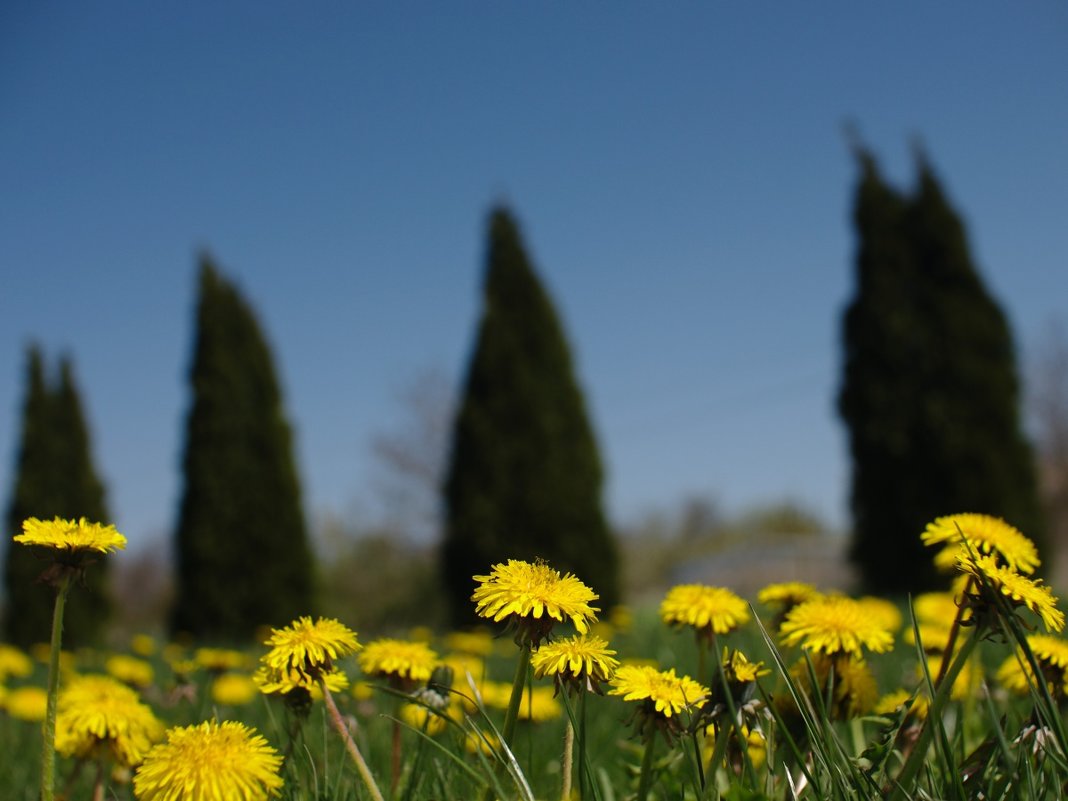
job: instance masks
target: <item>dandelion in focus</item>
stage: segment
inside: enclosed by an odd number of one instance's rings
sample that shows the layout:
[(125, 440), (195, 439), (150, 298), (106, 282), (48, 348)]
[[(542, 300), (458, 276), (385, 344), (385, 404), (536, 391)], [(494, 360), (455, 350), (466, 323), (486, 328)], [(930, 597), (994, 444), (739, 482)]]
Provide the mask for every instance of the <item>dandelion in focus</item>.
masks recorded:
[(139, 801), (262, 801), (279, 794), (284, 782), (279, 774), (282, 758), (257, 731), (239, 722), (229, 721), (219, 723), (212, 721), (193, 726), (173, 728), (166, 732), (166, 742), (154, 746), (148, 753), (134, 777), (134, 794)]
[(32, 517), (22, 521), (22, 533), (14, 536), (14, 542), (44, 550), (51, 557), (51, 563), (41, 575), (39, 580), (53, 587), (56, 594), (49, 654), (49, 670), (41, 762), (41, 801), (53, 801), (54, 795), (56, 707), (59, 683), (59, 662), (62, 638), (62, 624), (67, 597), (73, 583), (78, 580), (97, 555), (104, 555), (126, 548), (126, 538), (111, 525), (88, 522), (85, 518), (66, 520), (58, 517), (47, 521)]

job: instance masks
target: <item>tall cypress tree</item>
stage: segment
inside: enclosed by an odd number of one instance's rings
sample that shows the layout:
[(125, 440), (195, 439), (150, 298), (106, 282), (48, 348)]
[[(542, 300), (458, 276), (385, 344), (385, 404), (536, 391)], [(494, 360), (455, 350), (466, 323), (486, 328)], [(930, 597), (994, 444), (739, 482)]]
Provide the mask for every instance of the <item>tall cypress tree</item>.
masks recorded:
[(313, 612), (313, 561), (305, 526), (288, 425), (270, 353), (252, 310), (236, 288), (219, 275), (209, 256), (201, 257), (194, 351), (190, 378), (193, 398), (187, 424), (183, 462), (184, 484), (176, 533), (177, 587), (171, 630), (218, 640), (236, 640), (250, 636), (258, 625), (286, 625), (292, 618)]
[(925, 160), (918, 161), (918, 189), (908, 197), (885, 185), (870, 152), (857, 151), (862, 175), (855, 195), (854, 224), (857, 232), (856, 293), (843, 318), (844, 372), (838, 407), (848, 429), (853, 468), (850, 502), (853, 520), (852, 557), (867, 588), (878, 593), (926, 589), (942, 584), (918, 536), (928, 521), (945, 514), (973, 511), (1002, 516), (1041, 543), (1043, 532), (1038, 517), (1033, 465), (1019, 426), (1017, 381), (1011, 336), (1004, 315), (986, 291), (969, 254), (964, 228)]
[(618, 601), (618, 555), (602, 508), (602, 466), (562, 326), (525, 253), (518, 228), (507, 209), (497, 208), (490, 215), (482, 316), (455, 424), (445, 486), (446, 521), (442, 565), (453, 623), (459, 625), (472, 621), (472, 575), (487, 572), (493, 564), (512, 558), (530, 560), (543, 559), (556, 569), (573, 572), (599, 594), (602, 609)]
[[(105, 499), (105, 489), (92, 464), (90, 437), (69, 357), (61, 358), (57, 385), (50, 388), (41, 351), (32, 345), (27, 352), (27, 374), (21, 438), (17, 458), (15, 484), (6, 515), (7, 530), (13, 534), (21, 530), (21, 522), (28, 517), (73, 519), (84, 517), (95, 522), (110, 522)], [(6, 638), (21, 645), (47, 640), (51, 625), (52, 591), (35, 580), (44, 566), (29, 549), (12, 543), (9, 535), (6, 541), (5, 580), (7, 589)], [(106, 592), (108, 560), (102, 560), (85, 573), (84, 584), (73, 586), (64, 623), (64, 641), (73, 646), (97, 643), (110, 615), (110, 603)]]

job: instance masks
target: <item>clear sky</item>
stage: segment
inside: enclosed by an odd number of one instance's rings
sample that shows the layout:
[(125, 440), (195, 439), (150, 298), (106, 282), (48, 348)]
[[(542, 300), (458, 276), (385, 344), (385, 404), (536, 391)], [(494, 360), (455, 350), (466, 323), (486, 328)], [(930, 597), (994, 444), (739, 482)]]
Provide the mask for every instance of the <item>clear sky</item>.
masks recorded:
[(844, 525), (848, 474), (845, 433), (833, 410), (840, 368), (839, 317), (852, 291), (850, 205), (856, 172), (841, 130), (852, 119), (894, 183), (911, 185), (910, 139), (919, 136), (963, 217), (983, 276), (1009, 314), (1022, 356), (1038, 345), (1051, 320), (1068, 321), (1068, 9), (1061, 2), (1010, 3), (442, 2), (7, 2), (0, 4), (0, 486), (7, 502), (18, 433), (26, 343), (72, 354), (115, 520), (133, 543), (165, 535), (175, 518), (192, 333), (196, 252), (206, 247), (252, 301), (273, 347), (292, 423), (308, 512), (345, 514), (372, 494), (372, 437), (404, 425), (397, 394), (429, 370), (460, 382), (477, 327), (486, 212), (498, 199), (509, 203), (568, 332), (608, 472), (607, 504), (616, 523), (695, 494), (715, 496), (728, 511), (789, 497)]

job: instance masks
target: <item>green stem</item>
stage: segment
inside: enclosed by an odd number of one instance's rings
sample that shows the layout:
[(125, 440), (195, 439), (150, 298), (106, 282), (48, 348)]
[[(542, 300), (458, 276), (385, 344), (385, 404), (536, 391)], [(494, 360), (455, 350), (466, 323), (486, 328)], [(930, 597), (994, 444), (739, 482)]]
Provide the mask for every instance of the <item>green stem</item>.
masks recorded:
[(655, 732), (651, 732), (647, 735), (646, 746), (642, 761), (638, 792), (636, 797), (636, 801), (644, 801), (648, 796), (652, 778), (652, 772), (653, 758), (655, 743)]
[(517, 721), (531, 656), (531, 647), (526, 644), (521, 647), (510, 698), (502, 730), (502, 739), (511, 748)]
[(588, 693), (587, 689), (584, 685), (579, 691), (579, 728), (578, 732), (579, 746), (579, 785), (580, 799), (585, 799), (589, 779), (586, 769), (586, 701)]
[(573, 755), (573, 750), (575, 735), (575, 729), (569, 720), (565, 730), (564, 748), (562, 760), (562, 778), (561, 801), (569, 801), (571, 793), (572, 781)]
[(351, 736), (341, 717), (340, 713), (322, 676), (318, 680), (330, 718), (332, 724), (342, 739), (346, 748), (354, 762), (364, 784), (375, 801), (385, 801), (364, 758), (355, 742)]
[(925, 757), (936, 728), (940, 723), (942, 711), (949, 699), (953, 685), (978, 642), (982, 632), (978, 627), (971, 637), (967, 639), (953, 659), (950, 667), (937, 685), (934, 697), (929, 708), (925, 723), (917, 740), (902, 769), (895, 780), (892, 790), (888, 797), (889, 801), (897, 801), (912, 797), (912, 782), (924, 763)]
[(59, 579), (54, 610), (51, 637), (46, 713), (43, 725), (43, 741), (41, 771), (41, 801), (54, 801), (55, 757), (55, 732), (59, 677), (59, 663), (61, 648), (64, 610), (70, 586), (70, 577)]

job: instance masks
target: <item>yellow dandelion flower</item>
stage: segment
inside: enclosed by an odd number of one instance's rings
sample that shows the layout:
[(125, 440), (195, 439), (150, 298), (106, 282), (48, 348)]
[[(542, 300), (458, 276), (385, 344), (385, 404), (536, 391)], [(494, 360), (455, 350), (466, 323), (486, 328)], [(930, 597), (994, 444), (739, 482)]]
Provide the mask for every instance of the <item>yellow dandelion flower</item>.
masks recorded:
[(278, 794), (284, 782), (278, 773), (283, 759), (256, 730), (234, 721), (219, 723), (212, 721), (193, 726), (172, 728), (166, 732), (167, 741), (155, 746), (149, 751), (134, 778), (134, 794), (139, 801), (251, 801), (262, 801)]
[(249, 656), (243, 652), (231, 649), (204, 647), (195, 649), (193, 658), (197, 665), (213, 672), (224, 672), (230, 670), (240, 670), (249, 667)]
[[(936, 653), (943, 652), (947, 648), (952, 631), (952, 619), (938, 622), (918, 622), (918, 627), (924, 651), (928, 653)], [(915, 645), (915, 635), (913, 630), (910, 626), (904, 631), (903, 640), (910, 645)]]
[(611, 682), (612, 688), (608, 694), (622, 696), (624, 700), (644, 702), (658, 715), (669, 718), (684, 711), (703, 707), (710, 690), (687, 676), (677, 677), (673, 668), (665, 672), (651, 667), (624, 665), (617, 670)]
[(149, 749), (163, 734), (164, 726), (156, 717), (150, 707), (142, 703), (136, 692), (125, 684), (107, 676), (97, 675), (86, 675), (74, 678), (61, 692), (58, 698), (55, 743), (57, 751), (65, 756), (89, 758), (105, 750), (118, 765), (130, 768), (140, 763)]
[(958, 604), (953, 593), (945, 592), (928, 592), (917, 595), (913, 600), (913, 609), (918, 622), (943, 623), (948, 627), (958, 612)]
[[(873, 707), (872, 712), (878, 715), (892, 715), (901, 707), (907, 703), (912, 696), (911, 692), (903, 688), (891, 692), (880, 697)], [(929, 700), (921, 695), (914, 698), (908, 710), (909, 714), (913, 714), (920, 718), (926, 718)]]
[[(264, 695), (286, 695), (295, 690), (305, 690), (310, 692), (313, 698), (318, 698), (320, 691), (316, 679), (299, 670), (279, 671), (262, 664), (252, 676), (252, 681)], [(349, 681), (345, 673), (339, 669), (335, 668), (319, 673), (331, 693), (340, 692), (349, 686)]]
[(538, 679), (547, 676), (555, 677), (560, 683), (586, 687), (596, 691), (600, 683), (608, 681), (619, 663), (615, 656), (617, 652), (608, 648), (608, 643), (599, 637), (592, 635), (576, 635), (572, 637), (542, 645), (531, 657), (531, 664)]
[(794, 607), (787, 615), (780, 628), (780, 635), (785, 645), (800, 645), (807, 650), (829, 654), (847, 653), (860, 658), (864, 647), (879, 654), (892, 648), (893, 636), (879, 620), (874, 619), (863, 605), (857, 601), (843, 596), (829, 596), (811, 600)]
[(557, 719), (563, 714), (563, 709), (559, 701), (555, 698), (553, 688), (549, 687), (535, 687), (531, 690), (525, 690), (521, 698), (519, 710), (519, 719), (531, 720), (536, 723)]
[[(554, 697), (554, 688), (547, 686), (534, 687), (532, 693), (525, 688), (520, 702), (519, 719), (530, 719), (538, 722), (558, 718), (562, 713), (562, 708)], [(512, 691), (512, 685), (507, 683), (488, 681), (483, 684), (479, 691), (483, 705), (488, 708), (504, 710), (508, 708)]]
[(424, 642), (382, 638), (368, 643), (360, 652), (357, 658), (360, 667), (365, 675), (386, 678), (405, 684), (413, 684), (427, 681), (440, 661), (438, 654)]
[(376, 692), (374, 686), (368, 682), (360, 680), (353, 683), (351, 689), (351, 695), (358, 701), (370, 701), (375, 698)]
[(660, 616), (665, 624), (679, 626), (692, 626), (700, 635), (725, 634), (738, 628), (749, 620), (748, 603), (728, 589), (697, 584), (677, 585), (670, 590), (660, 605)]
[(154, 671), (152, 665), (148, 662), (139, 658), (121, 654), (114, 654), (105, 660), (105, 670), (108, 674), (122, 682), (137, 687), (146, 687), (152, 684), (154, 679)]
[(249, 674), (229, 672), (217, 676), (213, 681), (211, 687), (211, 694), (214, 702), (219, 705), (238, 706), (249, 704), (259, 695), (259, 686)]
[(0, 685), (10, 677), (16, 677), (25, 678), (33, 673), (33, 660), (24, 652), (14, 646), (0, 643)]
[(130, 645), (131, 650), (136, 654), (142, 657), (149, 657), (154, 655), (158, 648), (156, 641), (151, 635), (141, 633), (135, 635), (131, 638)]
[[(1051, 694), (1055, 697), (1063, 697), (1068, 687), (1068, 641), (1046, 635), (1028, 635), (1027, 642), (1048, 684)], [(998, 681), (1007, 689), (1018, 694), (1026, 694), (1035, 683), (1033, 671), (1023, 652), (1017, 649), (1016, 653), (1007, 657), (1000, 667), (997, 674)]]
[(40, 722), (44, 720), (47, 702), (47, 692), (42, 688), (31, 685), (10, 690), (5, 699), (5, 707), (9, 715), (17, 719), (30, 722)]
[(866, 596), (857, 600), (870, 616), (876, 619), (880, 626), (891, 632), (897, 632), (903, 626), (903, 616), (897, 605), (885, 599), (872, 596)]
[(448, 725), (447, 721), (440, 715), (433, 712), (423, 705), (414, 703), (405, 703), (400, 709), (400, 719), (411, 727), (430, 735), (434, 736), (444, 732)]
[[(833, 690), (831, 714), (835, 719), (848, 719), (866, 714), (872, 710), (878, 699), (878, 692), (875, 678), (870, 668), (864, 660), (846, 653), (839, 653), (833, 656), (817, 653), (811, 660), (818, 685), (818, 693), (827, 695), (829, 683), (833, 681)], [(810, 696), (817, 691), (813, 688), (807, 662), (803, 659), (794, 664), (790, 671), (792, 677)]]
[(471, 754), (476, 754), (480, 753), (484, 756), (489, 757), (493, 757), (497, 755), (500, 749), (500, 740), (494, 734), (479, 730), (474, 732), (469, 732), (465, 735), (464, 742), (465, 751)]
[(84, 517), (77, 520), (65, 520), (57, 517), (49, 521), (43, 521), (34, 517), (25, 520), (22, 525), (23, 533), (14, 536), (14, 541), (31, 546), (38, 546), (73, 553), (95, 551), (106, 554), (118, 550), (126, 549), (126, 538), (111, 525), (87, 522)]
[(462, 690), (469, 686), (468, 675), (477, 683), (485, 677), (486, 667), (483, 660), (475, 656), (459, 653), (461, 654), (450, 654), (442, 659), (442, 664), (451, 669), (454, 676), (453, 686)]
[(561, 575), (558, 571), (541, 562), (531, 563), (519, 560), (510, 560), (505, 564), (496, 564), (489, 575), (473, 577), (478, 584), (472, 596), (478, 615), (499, 622), (506, 620), (519, 626), (519, 637), (535, 648), (550, 633), (553, 619), (560, 622), (570, 621), (579, 633), (587, 633), (599, 609), (590, 605), (599, 596), (572, 574)]
[(966, 513), (941, 517), (928, 524), (921, 537), (925, 545), (946, 545), (935, 557), (935, 565), (947, 570), (954, 568), (958, 560), (969, 556), (973, 551), (979, 555), (995, 555), (1000, 557), (997, 562), (1008, 566), (1018, 572), (1030, 575), (1041, 563), (1034, 543), (1014, 527), (998, 518), (983, 514)]
[(1065, 614), (1056, 607), (1057, 600), (1048, 586), (1044, 586), (1040, 580), (1033, 580), (1020, 574), (1011, 568), (999, 565), (992, 556), (961, 559), (957, 566), (964, 572), (977, 577), (982, 577), (998, 592), (1006, 598), (1015, 606), (1025, 606), (1040, 617), (1048, 630), (1059, 632), (1065, 627)]
[(814, 585), (802, 582), (793, 581), (770, 584), (760, 590), (757, 597), (759, 603), (770, 606), (776, 606), (789, 608), (821, 595)]
[[(965, 700), (970, 698), (977, 697), (983, 677), (982, 672), (972, 660), (966, 662), (955, 680), (950, 692), (951, 698), (955, 700)], [(941, 672), (942, 668), (943, 656), (937, 655), (929, 655), (926, 659), (928, 671), (933, 681)], [(922, 667), (918, 665), (916, 671), (917, 678), (922, 680), (923, 676)]]
[(726, 678), (730, 682), (741, 684), (754, 683), (758, 677), (770, 674), (770, 669), (766, 668), (762, 662), (752, 662), (740, 651), (735, 649), (728, 654), (728, 649), (724, 648), (723, 659), (722, 663)]
[(494, 650), (494, 639), (488, 631), (480, 630), (468, 632), (451, 632), (446, 635), (444, 641), (447, 649), (453, 652), (482, 657), (491, 656)]
[(355, 633), (335, 619), (321, 618), (314, 622), (307, 616), (300, 618), (287, 627), (280, 629), (273, 629), (266, 643), (272, 649), (260, 659), (269, 668), (287, 679), (295, 671), (314, 681), (319, 674), (331, 672), (334, 660), (353, 654), (362, 647), (358, 642)]

